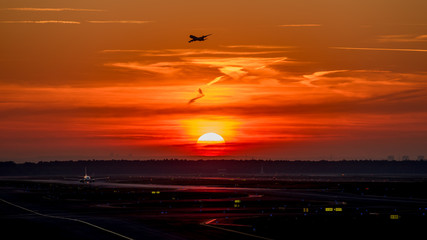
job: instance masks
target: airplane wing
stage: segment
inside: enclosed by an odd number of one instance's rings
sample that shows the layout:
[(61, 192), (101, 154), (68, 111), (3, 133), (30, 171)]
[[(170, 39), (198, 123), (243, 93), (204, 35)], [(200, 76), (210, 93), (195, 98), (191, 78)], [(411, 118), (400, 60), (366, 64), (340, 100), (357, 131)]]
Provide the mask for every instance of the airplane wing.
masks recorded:
[(208, 37), (209, 36), (213, 34), (210, 34), (202, 36), (202, 38)]
[(193, 35), (188, 36), (193, 39), (197, 39), (197, 37)]
[(92, 178), (92, 180), (100, 180), (109, 179), (109, 177), (106, 177), (102, 178)]
[(62, 179), (67, 180), (73, 180), (78, 181), (82, 179), (83, 178), (65, 178), (65, 177)]

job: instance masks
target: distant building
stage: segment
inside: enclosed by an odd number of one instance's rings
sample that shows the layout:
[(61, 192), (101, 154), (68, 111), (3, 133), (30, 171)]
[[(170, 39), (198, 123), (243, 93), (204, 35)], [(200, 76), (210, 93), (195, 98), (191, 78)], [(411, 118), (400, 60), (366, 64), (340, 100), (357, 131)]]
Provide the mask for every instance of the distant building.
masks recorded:
[(424, 160), (424, 156), (423, 155), (419, 155), (418, 157), (417, 155), (417, 160)]
[(410, 160), (408, 155), (403, 155), (402, 157), (402, 161)]
[(389, 155), (387, 158), (387, 160), (392, 161), (396, 160), (395, 159), (394, 155)]

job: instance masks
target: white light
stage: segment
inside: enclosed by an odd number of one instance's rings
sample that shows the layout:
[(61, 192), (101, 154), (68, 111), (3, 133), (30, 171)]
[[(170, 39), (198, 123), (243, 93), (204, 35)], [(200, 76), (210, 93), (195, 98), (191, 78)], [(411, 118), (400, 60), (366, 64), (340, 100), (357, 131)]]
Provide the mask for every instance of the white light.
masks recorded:
[(219, 135), (215, 133), (207, 133), (198, 138), (197, 144), (198, 143), (223, 143), (225, 142), (223, 138)]

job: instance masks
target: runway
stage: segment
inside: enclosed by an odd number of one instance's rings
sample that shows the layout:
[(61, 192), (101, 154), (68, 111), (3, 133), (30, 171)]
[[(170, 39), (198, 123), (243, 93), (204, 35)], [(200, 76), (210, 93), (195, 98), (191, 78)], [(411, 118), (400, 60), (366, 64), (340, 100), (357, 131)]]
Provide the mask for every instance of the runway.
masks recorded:
[(11, 206), (15, 207), (35, 215), (42, 217), (56, 219), (77, 222), (88, 226), (114, 235), (124, 239), (133, 240), (133, 238), (128, 237), (113, 231), (104, 228), (94, 224), (78, 219), (66, 217), (49, 215), (47, 214), (43, 214), (23, 207), (0, 198), (0, 201)]
[[(5, 226), (18, 224), (33, 231), (35, 236), (51, 239), (100, 239), (193, 239), (201, 240), (222, 239), (281, 239), (286, 235), (301, 232), (307, 227), (313, 230), (304, 234), (320, 236), (327, 234), (322, 229), (332, 225), (346, 231), (358, 228), (386, 232), (391, 235), (404, 231), (417, 232), (413, 226), (420, 223), (426, 223), (427, 201), (423, 182), (407, 184), (391, 183), (281, 182), (275, 180), (253, 180), (249, 183), (245, 180), (223, 180), (234, 184), (223, 184), (217, 180), (202, 180), (207, 184), (202, 185), (195, 179), (180, 179), (179, 184), (174, 180), (154, 179), (148, 184), (141, 180), (128, 181), (124, 178), (117, 182), (99, 182), (86, 184), (55, 179), (51, 180), (41, 179), (0, 180), (0, 210), (5, 213), (0, 217), (0, 224)], [(282, 226), (287, 226), (285, 233)]]

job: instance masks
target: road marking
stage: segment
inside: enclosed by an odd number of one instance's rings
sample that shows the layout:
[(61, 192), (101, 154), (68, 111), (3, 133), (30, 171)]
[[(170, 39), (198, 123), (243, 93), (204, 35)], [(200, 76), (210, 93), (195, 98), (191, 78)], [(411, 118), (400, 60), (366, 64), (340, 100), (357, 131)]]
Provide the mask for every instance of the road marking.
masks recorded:
[(19, 208), (26, 211), (40, 216), (49, 218), (60, 219), (65, 220), (78, 222), (98, 229), (115, 235), (125, 239), (132, 240), (134, 240), (132, 238), (128, 237), (110, 230), (106, 229), (91, 223), (78, 219), (64, 217), (56, 216), (49, 215), (40, 213), (37, 212), (12, 203), (0, 198), (0, 202), (1, 201), (12, 206)]
[(216, 226), (208, 224), (210, 223), (217, 219), (213, 219), (211, 220), (206, 222), (200, 223), (200, 225), (208, 227), (215, 228), (220, 230), (227, 231), (243, 235), (249, 236), (255, 238), (267, 240), (272, 240), (274, 239), (264, 237), (251, 234), (238, 231), (229, 229)]

